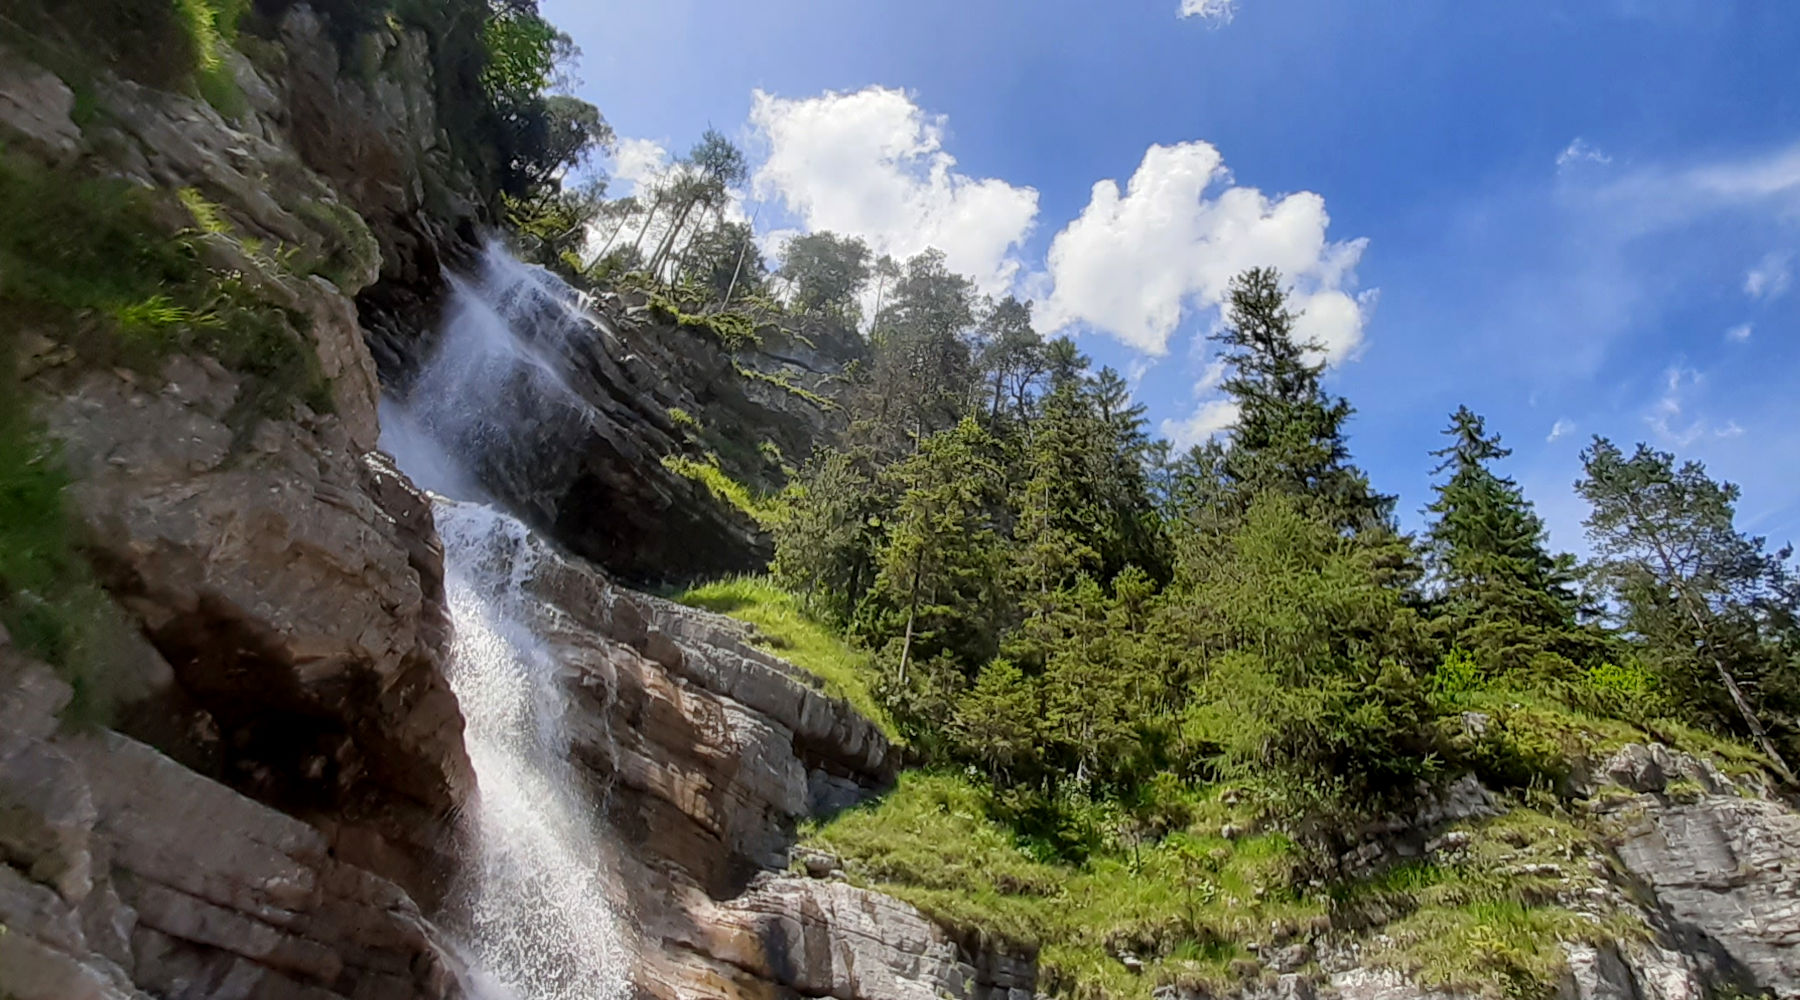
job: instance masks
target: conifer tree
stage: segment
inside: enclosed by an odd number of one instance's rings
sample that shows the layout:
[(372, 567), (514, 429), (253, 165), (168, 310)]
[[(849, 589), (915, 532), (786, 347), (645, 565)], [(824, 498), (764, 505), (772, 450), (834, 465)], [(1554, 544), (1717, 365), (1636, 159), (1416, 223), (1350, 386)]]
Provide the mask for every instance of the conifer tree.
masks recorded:
[(1294, 332), (1295, 315), (1288, 310), (1276, 270), (1256, 267), (1235, 278), (1231, 285), (1227, 324), (1213, 339), (1224, 345), (1223, 358), (1232, 371), (1222, 386), (1240, 410), (1221, 469), (1242, 504), (1258, 493), (1275, 491), (1297, 498), (1342, 530), (1356, 531), (1388, 524), (1395, 498), (1373, 492), (1364, 473), (1350, 464), (1344, 425), (1354, 411), (1345, 399), (1328, 395), (1321, 385), (1324, 368), (1319, 345), (1298, 340)]
[[(1791, 783), (1794, 777), (1776, 743), (1777, 735), (1794, 736), (1797, 704), (1770, 696), (1794, 691), (1796, 666), (1789, 646), (1798, 593), (1787, 564), (1792, 549), (1767, 553), (1764, 539), (1739, 532), (1734, 523), (1739, 487), (1711, 479), (1699, 462), (1676, 463), (1673, 455), (1640, 444), (1629, 459), (1608, 439), (1597, 437), (1583, 453), (1584, 475), (1575, 488), (1593, 507), (1585, 524), (1596, 551), (1596, 574), (1609, 588), (1625, 630), (1641, 638), (1677, 684), (1682, 684), (1720, 722), (1749, 734)], [(1717, 685), (1703, 683), (1709, 674)]]
[(1425, 510), (1431, 518), (1425, 545), (1440, 592), (1450, 641), (1476, 655), (1490, 671), (1528, 665), (1536, 655), (1550, 651), (1571, 660), (1587, 659), (1598, 653), (1597, 637), (1578, 626), (1579, 599), (1572, 587), (1572, 559), (1547, 552), (1545, 527), (1515, 482), (1492, 471), (1491, 464), (1510, 455), (1498, 436), (1489, 434), (1481, 417), (1465, 406), (1455, 411), (1445, 432), (1451, 443), (1431, 453), (1441, 459), (1433, 473), (1449, 477), (1434, 486), (1436, 498)]

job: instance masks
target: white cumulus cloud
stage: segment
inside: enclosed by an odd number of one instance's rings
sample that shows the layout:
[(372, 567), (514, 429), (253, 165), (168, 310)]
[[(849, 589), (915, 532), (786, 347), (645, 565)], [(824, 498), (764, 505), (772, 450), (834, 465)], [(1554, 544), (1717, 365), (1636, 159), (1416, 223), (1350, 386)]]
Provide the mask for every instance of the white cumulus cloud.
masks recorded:
[(667, 170), (669, 165), (669, 154), (663, 145), (653, 140), (637, 138), (623, 138), (618, 141), (613, 153), (610, 173), (613, 179), (629, 185), (629, 191), (615, 192), (621, 195), (642, 196), (647, 192), (650, 184)]
[(1166, 419), (1161, 422), (1161, 432), (1177, 450), (1183, 452), (1196, 445), (1201, 444), (1235, 425), (1239, 415), (1239, 407), (1236, 402), (1226, 399), (1213, 399), (1203, 403), (1188, 417), (1182, 420)]
[(1181, 18), (1198, 18), (1210, 22), (1215, 26), (1229, 24), (1237, 13), (1237, 0), (1181, 0), (1178, 13)]
[(1275, 266), (1292, 288), (1290, 306), (1302, 315), (1296, 333), (1319, 343), (1328, 362), (1348, 357), (1361, 341), (1367, 298), (1356, 297), (1354, 270), (1367, 241), (1330, 242), (1326, 237), (1329, 220), (1322, 197), (1306, 191), (1273, 199), (1255, 188), (1234, 185), (1217, 149), (1198, 141), (1171, 146), (1151, 145), (1123, 192), (1112, 179), (1096, 183), (1085, 211), (1053, 239), (1046, 264), (1053, 290), (1039, 316), (1050, 331), (1081, 322), (1151, 355), (1166, 354), (1170, 338), (1188, 313), (1219, 308), (1226, 298), (1232, 277), (1253, 266)]
[(1792, 253), (1772, 252), (1764, 257), (1758, 264), (1747, 272), (1743, 287), (1746, 294), (1754, 299), (1772, 300), (1786, 293), (1791, 286), (1792, 276), (1791, 269)]
[(1568, 419), (1558, 419), (1554, 424), (1547, 437), (1545, 442), (1552, 443), (1576, 431), (1576, 425)]
[(1753, 332), (1753, 326), (1749, 323), (1743, 323), (1726, 330), (1726, 338), (1731, 341), (1740, 343), (1748, 341), (1751, 337)]
[(905, 91), (873, 86), (853, 93), (831, 92), (805, 100), (784, 98), (754, 91), (750, 124), (767, 147), (767, 156), (753, 175), (753, 190), (759, 198), (780, 200), (808, 231), (829, 230), (864, 238), (875, 252), (903, 259), (932, 246), (943, 251), (950, 269), (970, 276), (985, 293), (1009, 291), (1021, 267), (1015, 252), (1032, 227), (1038, 211), (1038, 191), (996, 179), (972, 177), (957, 170), (956, 159), (944, 149), (945, 119), (923, 112)]

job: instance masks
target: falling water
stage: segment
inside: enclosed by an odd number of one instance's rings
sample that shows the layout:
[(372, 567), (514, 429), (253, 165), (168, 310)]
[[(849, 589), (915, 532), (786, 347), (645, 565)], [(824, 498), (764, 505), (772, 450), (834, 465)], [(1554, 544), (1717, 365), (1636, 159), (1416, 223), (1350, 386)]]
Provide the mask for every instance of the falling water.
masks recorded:
[[(447, 597), (457, 634), (448, 674), (466, 720), (465, 739), (480, 793), (468, 816), (472, 843), (446, 918), (461, 934), (474, 963), (482, 1000), (622, 1000), (630, 992), (622, 923), (609, 907), (604, 845), (597, 840), (596, 808), (568, 762), (568, 739), (561, 723), (566, 709), (553, 651), (529, 624), (534, 619), (525, 589), (534, 567), (528, 528), (493, 506), (439, 499), (435, 510), (445, 553)], [(486, 387), (526, 376), (535, 390), (568, 392), (554, 364), (518, 336), (508, 318), (531, 270), (491, 250), (485, 281), (454, 281), (447, 325), (406, 406), (390, 401), (383, 407), (383, 445), (410, 476), (434, 492), (469, 500), (483, 497), (465, 472), (474, 449), (516, 429), (492, 417)]]

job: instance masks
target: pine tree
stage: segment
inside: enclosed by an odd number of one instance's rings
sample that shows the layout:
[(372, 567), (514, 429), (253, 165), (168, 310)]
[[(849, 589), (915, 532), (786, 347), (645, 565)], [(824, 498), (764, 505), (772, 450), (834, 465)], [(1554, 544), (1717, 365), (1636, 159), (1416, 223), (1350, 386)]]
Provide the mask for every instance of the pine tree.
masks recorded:
[(1597, 636), (1578, 625), (1579, 598), (1572, 588), (1572, 558), (1547, 552), (1545, 526), (1514, 481), (1493, 472), (1491, 464), (1511, 454), (1496, 435), (1488, 435), (1483, 419), (1465, 406), (1457, 409), (1445, 434), (1452, 442), (1431, 453), (1442, 460), (1433, 471), (1449, 477), (1433, 487), (1438, 497), (1425, 509), (1431, 519), (1425, 544), (1443, 605), (1443, 627), (1454, 644), (1474, 654), (1489, 671), (1529, 664), (1538, 655), (1550, 651), (1568, 660), (1586, 660), (1599, 653)]
[[(1793, 778), (1770, 730), (1783, 730), (1792, 739), (1796, 705), (1770, 696), (1794, 690), (1795, 663), (1788, 646), (1800, 591), (1786, 565), (1792, 550), (1767, 553), (1764, 539), (1739, 532), (1734, 523), (1738, 486), (1709, 478), (1700, 462), (1675, 463), (1674, 456), (1640, 444), (1629, 460), (1613, 442), (1597, 436), (1583, 453), (1584, 475), (1575, 488), (1593, 507), (1585, 524), (1596, 551), (1596, 574), (1608, 586), (1626, 631), (1641, 638), (1677, 683), (1682, 683), (1720, 722), (1748, 732), (1791, 784)], [(1717, 680), (1717, 687), (1702, 682), (1708, 673)]]
[(1372, 492), (1365, 474), (1350, 463), (1344, 425), (1354, 411), (1345, 398), (1329, 396), (1322, 388), (1323, 362), (1313, 358), (1321, 352), (1319, 345), (1295, 339), (1293, 314), (1288, 311), (1276, 270), (1256, 267), (1232, 281), (1226, 327), (1212, 338), (1224, 345), (1223, 358), (1232, 371), (1222, 387), (1240, 408), (1221, 470), (1242, 504), (1258, 493), (1273, 491), (1295, 497), (1343, 530), (1356, 531), (1388, 525), (1395, 498)]

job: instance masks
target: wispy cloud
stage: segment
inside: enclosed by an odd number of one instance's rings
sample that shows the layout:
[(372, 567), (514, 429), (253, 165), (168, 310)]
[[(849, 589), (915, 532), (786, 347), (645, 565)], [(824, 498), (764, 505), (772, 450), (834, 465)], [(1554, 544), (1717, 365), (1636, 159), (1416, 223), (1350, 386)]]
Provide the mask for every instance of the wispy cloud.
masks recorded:
[(1792, 276), (1791, 270), (1792, 252), (1771, 252), (1747, 272), (1743, 287), (1746, 294), (1753, 299), (1764, 300), (1773, 300), (1785, 294), (1791, 286)]
[(1751, 323), (1742, 323), (1727, 330), (1725, 335), (1727, 340), (1739, 343), (1746, 342), (1752, 337), (1753, 327)]
[(1613, 157), (1581, 137), (1577, 137), (1556, 157), (1556, 165), (1560, 171), (1576, 165), (1590, 163), (1600, 165), (1610, 164)]
[(1704, 385), (1706, 378), (1701, 371), (1678, 364), (1668, 367), (1663, 374), (1661, 394), (1643, 418), (1661, 444), (1682, 449), (1705, 439), (1720, 439), (1736, 437), (1744, 433), (1744, 428), (1734, 420), (1727, 420), (1722, 424), (1716, 424), (1704, 415), (1693, 413), (1692, 398)]
[(1564, 418), (1556, 421), (1546, 438), (1546, 443), (1553, 443), (1571, 434), (1577, 429), (1573, 421)]
[(1198, 18), (1209, 23), (1216, 28), (1230, 23), (1237, 13), (1237, 0), (1181, 0), (1178, 13), (1181, 18)]

